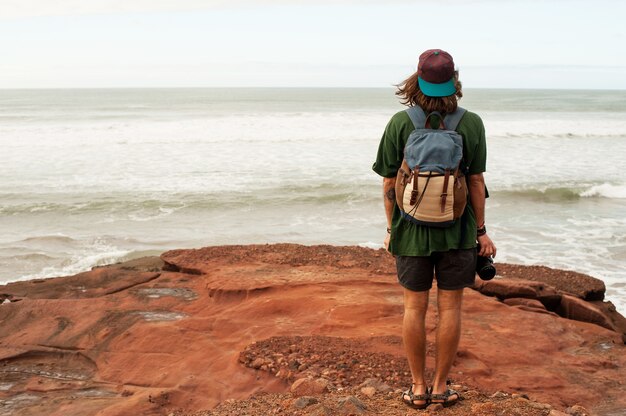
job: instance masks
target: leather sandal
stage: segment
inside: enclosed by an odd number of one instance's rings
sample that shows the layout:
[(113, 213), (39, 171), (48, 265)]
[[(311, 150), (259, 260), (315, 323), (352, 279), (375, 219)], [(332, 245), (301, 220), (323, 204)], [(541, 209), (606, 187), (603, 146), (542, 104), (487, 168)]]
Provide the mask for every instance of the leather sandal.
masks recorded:
[[(404, 403), (408, 406), (415, 409), (425, 409), (430, 403), (430, 397), (431, 397), (429, 388), (425, 391), (427, 392), (423, 394), (415, 394), (413, 391), (414, 382), (408, 389), (402, 392), (401, 398)], [(418, 404), (414, 403), (415, 400), (424, 401), (424, 403)], [(405, 397), (408, 396), (408, 399)]]
[[(445, 407), (449, 407), (457, 403), (461, 399), (461, 395), (457, 391), (447, 388), (445, 392), (441, 394), (430, 394), (430, 403), (434, 404), (438, 403), (443, 405)], [(452, 396), (456, 394), (456, 398), (449, 400), (450, 396)]]

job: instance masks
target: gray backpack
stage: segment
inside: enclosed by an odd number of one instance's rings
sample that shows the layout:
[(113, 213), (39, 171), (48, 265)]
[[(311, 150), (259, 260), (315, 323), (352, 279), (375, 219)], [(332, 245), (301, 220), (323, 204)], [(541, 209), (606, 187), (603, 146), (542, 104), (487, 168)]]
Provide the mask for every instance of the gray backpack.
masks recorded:
[[(458, 107), (456, 111), (443, 117), (437, 111), (426, 115), (418, 105), (406, 110), (415, 127), (408, 139), (404, 151), (404, 159), (396, 177), (396, 201), (404, 218), (416, 224), (437, 227), (447, 227), (452, 225), (463, 213), (467, 203), (468, 192), (463, 165), (463, 140), (461, 135), (455, 131), (466, 110)], [(429, 119), (436, 114), (440, 120), (439, 129), (429, 129)]]

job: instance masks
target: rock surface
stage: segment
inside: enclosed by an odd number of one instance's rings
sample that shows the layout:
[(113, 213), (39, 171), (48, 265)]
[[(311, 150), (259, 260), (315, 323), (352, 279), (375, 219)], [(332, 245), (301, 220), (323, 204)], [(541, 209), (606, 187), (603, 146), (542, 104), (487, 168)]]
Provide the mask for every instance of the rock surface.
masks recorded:
[[(363, 248), (280, 244), (276, 245), (210, 247), (194, 250), (174, 250), (155, 257), (104, 267), (69, 277), (11, 283), (0, 288), (0, 415), (157, 415), (180, 414), (249, 415), (283, 412), (287, 414), (331, 414), (350, 413), (402, 415), (408, 413), (396, 392), (411, 383), (401, 340), (402, 292), (396, 281), (393, 259), (387, 253)], [(551, 410), (564, 411), (581, 405), (598, 415), (611, 414), (626, 407), (626, 349), (617, 333), (598, 325), (509, 306), (496, 299), (468, 289), (464, 302), (462, 340), (451, 378), (463, 387), (467, 400), (436, 413), (442, 415), (485, 414), (547, 415)], [(297, 379), (327, 380), (328, 392), (306, 400), (304, 409), (293, 405), (298, 399), (288, 390)], [(432, 370), (436, 293), (434, 289), (427, 321), (428, 342), (427, 363)], [(530, 401), (522, 397), (490, 397), (496, 390), (528, 395)], [(546, 293), (544, 299), (563, 298), (563, 288), (554, 287), (556, 294)], [(368, 386), (377, 389), (371, 398), (360, 390)], [(523, 267), (515, 266), (518, 278), (523, 277)], [(536, 277), (536, 268), (527, 272)]]

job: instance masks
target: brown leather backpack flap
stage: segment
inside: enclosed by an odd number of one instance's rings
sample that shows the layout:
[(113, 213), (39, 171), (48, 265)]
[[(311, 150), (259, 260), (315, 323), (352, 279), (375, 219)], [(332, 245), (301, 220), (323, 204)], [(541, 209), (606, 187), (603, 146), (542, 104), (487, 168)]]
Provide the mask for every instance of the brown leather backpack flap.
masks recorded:
[(411, 177), (412, 173), (407, 163), (403, 160), (402, 164), (397, 174), (395, 187), (396, 201), (397, 204), (401, 210), (404, 210), (404, 206), (403, 199), (405, 190), (407, 186), (411, 181)]
[(468, 190), (465, 176), (463, 176), (458, 170), (455, 174), (454, 195), (454, 199), (453, 214), (455, 219), (461, 217), (464, 211), (467, 204)]

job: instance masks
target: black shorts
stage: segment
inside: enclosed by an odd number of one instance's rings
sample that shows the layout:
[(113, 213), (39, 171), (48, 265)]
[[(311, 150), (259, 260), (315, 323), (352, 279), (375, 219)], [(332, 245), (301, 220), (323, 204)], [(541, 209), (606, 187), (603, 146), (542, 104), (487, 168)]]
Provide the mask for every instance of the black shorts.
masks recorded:
[(399, 283), (404, 287), (413, 291), (426, 291), (432, 288), (433, 276), (437, 276), (437, 288), (445, 290), (457, 290), (473, 285), (475, 279), (476, 257), (477, 259), (476, 249), (457, 249), (444, 252), (434, 252), (429, 256), (396, 256), (396, 263)]

